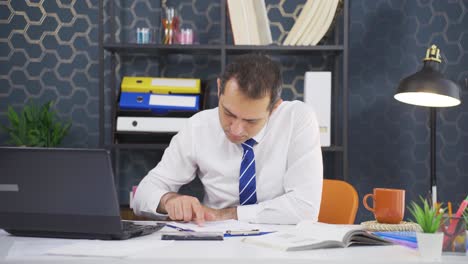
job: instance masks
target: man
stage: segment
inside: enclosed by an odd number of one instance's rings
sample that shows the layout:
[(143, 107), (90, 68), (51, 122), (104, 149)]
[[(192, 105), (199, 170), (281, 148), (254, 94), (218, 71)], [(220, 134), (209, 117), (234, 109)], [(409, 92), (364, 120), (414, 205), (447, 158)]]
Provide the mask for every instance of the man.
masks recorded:
[[(280, 99), (282, 82), (279, 66), (264, 55), (247, 54), (239, 57), (227, 67), (225, 72), (218, 80), (218, 108), (203, 111), (190, 118), (185, 127), (172, 140), (158, 165), (141, 181), (134, 198), (134, 209), (136, 214), (147, 212), (166, 214), (173, 220), (194, 221), (201, 225), (205, 221), (235, 219), (256, 223), (294, 224), (302, 220), (317, 220), (320, 206), (323, 177), (323, 168), (318, 126), (314, 112), (310, 107), (299, 101), (285, 102)], [(195, 197), (177, 194), (178, 188), (194, 179), (197, 174), (205, 188), (205, 195), (202, 203)]]

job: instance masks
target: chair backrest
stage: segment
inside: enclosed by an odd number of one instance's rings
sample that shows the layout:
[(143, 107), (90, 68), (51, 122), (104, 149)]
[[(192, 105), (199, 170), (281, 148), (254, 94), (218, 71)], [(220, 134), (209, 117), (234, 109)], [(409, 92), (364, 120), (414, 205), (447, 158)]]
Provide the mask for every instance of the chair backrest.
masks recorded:
[(324, 179), (323, 185), (321, 205), (318, 218), (319, 222), (334, 224), (354, 224), (355, 219), (358, 207), (358, 195), (354, 187), (350, 184), (344, 181), (327, 179)]

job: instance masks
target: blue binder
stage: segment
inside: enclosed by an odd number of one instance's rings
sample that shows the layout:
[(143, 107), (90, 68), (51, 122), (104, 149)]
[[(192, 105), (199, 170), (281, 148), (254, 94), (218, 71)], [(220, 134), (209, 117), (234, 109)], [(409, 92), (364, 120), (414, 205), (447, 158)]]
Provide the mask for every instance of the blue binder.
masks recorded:
[(148, 110), (158, 114), (171, 112), (172, 111), (180, 111), (195, 112), (199, 110), (200, 99), (200, 95), (163, 94), (141, 93), (126, 92), (122, 92), (120, 98), (119, 107), (123, 110)]

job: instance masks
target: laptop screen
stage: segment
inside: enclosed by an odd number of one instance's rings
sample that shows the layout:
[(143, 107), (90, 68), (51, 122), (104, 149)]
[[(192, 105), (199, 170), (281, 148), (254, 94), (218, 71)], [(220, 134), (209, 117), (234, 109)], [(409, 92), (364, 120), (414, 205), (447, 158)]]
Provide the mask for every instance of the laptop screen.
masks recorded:
[(18, 148), (0, 147), (0, 228), (16, 230), (31, 230), (86, 233), (113, 233), (120, 232), (120, 221), (119, 206), (115, 189), (109, 153), (105, 150), (42, 148)]

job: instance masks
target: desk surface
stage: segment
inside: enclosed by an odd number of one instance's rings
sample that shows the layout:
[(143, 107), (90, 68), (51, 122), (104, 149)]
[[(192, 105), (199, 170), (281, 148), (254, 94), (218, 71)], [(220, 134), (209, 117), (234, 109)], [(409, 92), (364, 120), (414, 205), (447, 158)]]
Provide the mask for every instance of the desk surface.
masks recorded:
[[(0, 263), (135, 263), (169, 263), (174, 264), (181, 263), (185, 264), (192, 263), (208, 264), (213, 263), (256, 263), (260, 264), (289, 263), (347, 263), (417, 263), (424, 262), (419, 256), (418, 251), (400, 246), (392, 246), (354, 247), (342, 249), (326, 249), (295, 252), (284, 252), (273, 249), (260, 247), (241, 242), (242, 238), (236, 237), (227, 238), (223, 241), (175, 241), (161, 246), (160, 233), (154, 234), (125, 241), (114, 241), (116, 247), (126, 245), (124, 243), (143, 242), (159, 246), (145, 249), (133, 255), (121, 258), (111, 257), (85, 257), (57, 256), (44, 254), (49, 250), (60, 246), (64, 243), (74, 243), (81, 240), (17, 237), (11, 236), (0, 229)], [(442, 263), (468, 263), (468, 256), (442, 256)]]

